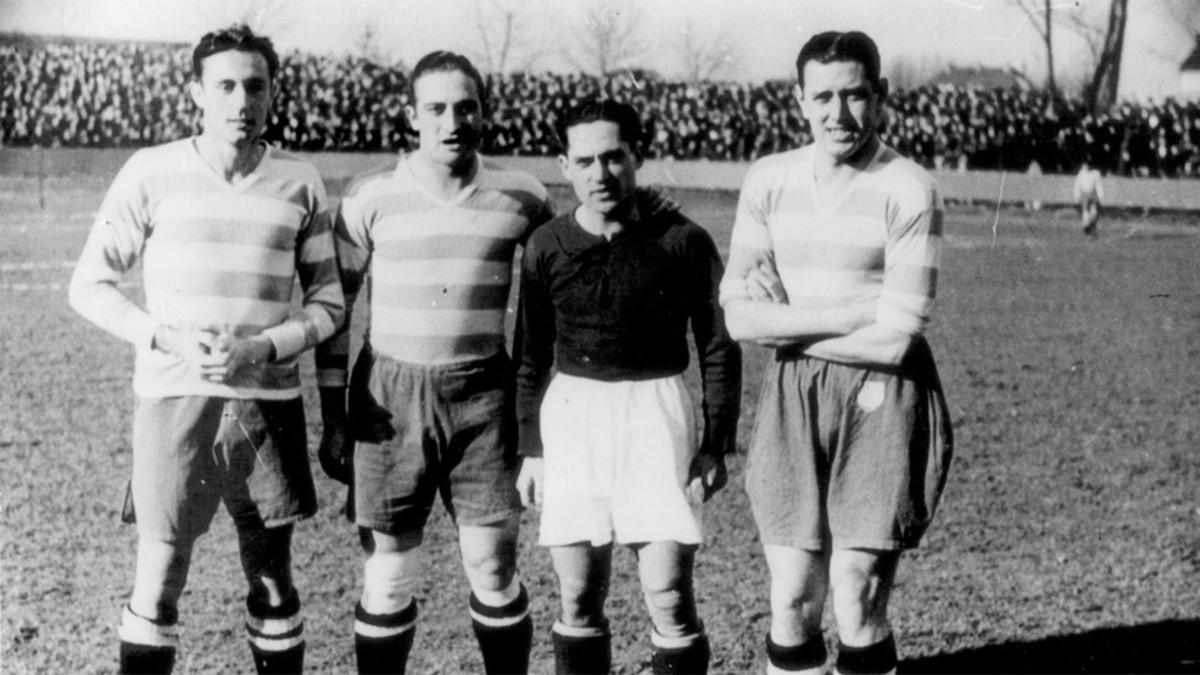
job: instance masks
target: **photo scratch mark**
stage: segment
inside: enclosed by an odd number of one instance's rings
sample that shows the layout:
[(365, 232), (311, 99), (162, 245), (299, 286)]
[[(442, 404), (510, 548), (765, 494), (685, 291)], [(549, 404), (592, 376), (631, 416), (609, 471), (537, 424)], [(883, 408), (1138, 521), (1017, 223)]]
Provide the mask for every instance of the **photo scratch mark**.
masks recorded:
[(1002, 201), (1003, 201), (1005, 182), (1006, 182), (1007, 172), (1002, 172), (995, 210), (995, 215), (992, 226), (992, 247), (994, 248), (997, 242), (998, 224), (1000, 217)]
[(1072, 8), (1077, 5), (1073, 0), (1068, 2), (1063, 2), (1052, 4), (1045, 8), (1035, 10), (1026, 13), (1011, 34), (1007, 35), (994, 35), (990, 36), (986, 35), (980, 36), (981, 40), (1006, 41), (1014, 39), (1023, 30), (1025, 26), (1032, 18), (1031, 13), (1039, 13), (1052, 12), (1057, 9)]

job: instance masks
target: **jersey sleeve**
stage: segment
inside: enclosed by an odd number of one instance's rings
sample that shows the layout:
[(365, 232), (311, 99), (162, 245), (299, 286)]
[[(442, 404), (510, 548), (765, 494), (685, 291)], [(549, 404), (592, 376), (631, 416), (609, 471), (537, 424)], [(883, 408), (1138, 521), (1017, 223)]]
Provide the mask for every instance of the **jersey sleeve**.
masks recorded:
[(125, 274), (134, 267), (142, 253), (151, 229), (147, 192), (139, 154), (135, 154), (119, 171), (108, 191), (97, 214), (70, 280), (68, 295), (70, 306), (91, 322), (115, 336), (135, 344), (139, 350), (151, 348), (154, 334), (160, 322), (119, 290), (118, 285)]
[(309, 213), (297, 236), (295, 252), (296, 258), (295, 264), (303, 295), (302, 308), (285, 322), (264, 331), (275, 347), (276, 358), (283, 359), (313, 347), (330, 337), (342, 322), (344, 310), (344, 300), (338, 271), (326, 194), (322, 181), (315, 171), (312, 177)]
[(913, 336), (922, 333), (928, 324), (935, 297), (941, 256), (944, 212), (941, 197), (934, 181), (926, 177), (919, 185), (909, 188), (898, 197), (889, 209), (883, 285), (876, 313), (876, 322)]
[(733, 451), (741, 400), (741, 348), (728, 333), (718, 295), (723, 268), (716, 246), (706, 231), (693, 224), (692, 235), (688, 238), (687, 261), (692, 278), (690, 286), (692, 290), (690, 318), (700, 369), (702, 388), (701, 410), (704, 422), (702, 449), (713, 454), (723, 454)]
[(516, 392), (516, 407), (519, 432), (519, 451), (522, 456), (539, 457), (543, 454), (540, 427), (540, 406), (551, 376), (556, 336), (555, 310), (549, 289), (547, 264), (535, 238), (530, 241), (522, 258), (518, 315), (514, 344), (517, 365)]
[(372, 220), (369, 216), (367, 200), (351, 191), (343, 200), (334, 213), (331, 238), (335, 253), (336, 265), (340, 278), (344, 309), (342, 322), (329, 339), (318, 345), (315, 356), (319, 386), (334, 387), (345, 386), (348, 380), (348, 367), (353, 306), (363, 285), (370, 262), (373, 248), (372, 233)]
[(719, 289), (719, 297), (722, 307), (732, 300), (747, 299), (747, 295), (745, 280), (750, 271), (762, 263), (774, 264), (773, 244), (768, 227), (770, 211), (770, 191), (763, 172), (753, 167), (744, 180), (739, 196), (735, 220), (731, 235), (729, 259)]

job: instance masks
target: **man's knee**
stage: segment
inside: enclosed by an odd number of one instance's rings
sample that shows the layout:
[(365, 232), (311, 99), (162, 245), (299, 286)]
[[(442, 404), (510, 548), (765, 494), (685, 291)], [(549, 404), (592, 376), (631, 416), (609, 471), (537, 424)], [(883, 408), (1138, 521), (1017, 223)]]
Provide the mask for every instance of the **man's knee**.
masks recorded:
[(423, 570), (420, 549), (411, 549), (404, 552), (385, 552), (377, 551), (368, 557), (364, 564), (362, 606), (369, 613), (379, 615), (395, 613), (407, 607), (412, 601)]
[(472, 590), (478, 594), (486, 594), (505, 590), (513, 586), (516, 572), (517, 544), (517, 522), (506, 522), (502, 524), (485, 527), (460, 527), (460, 546), (463, 563)]

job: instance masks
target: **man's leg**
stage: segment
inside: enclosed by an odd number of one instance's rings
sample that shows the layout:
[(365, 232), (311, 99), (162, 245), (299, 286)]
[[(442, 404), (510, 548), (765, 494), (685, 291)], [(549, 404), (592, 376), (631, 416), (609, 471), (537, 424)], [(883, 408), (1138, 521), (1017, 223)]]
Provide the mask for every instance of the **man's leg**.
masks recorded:
[(421, 529), (400, 535), (392, 535), (376, 531), (372, 532), (372, 549), (364, 565), (364, 585), (361, 599), (355, 610), (355, 645), (358, 673), (404, 673), (413, 642), (418, 613), (418, 609), (414, 592), (420, 579), (423, 569), (420, 546), (423, 534)]
[(896, 648), (887, 617), (888, 603), (900, 556), (900, 551), (874, 551), (842, 549), (833, 552), (830, 562), (830, 583), (832, 590), (834, 611), (839, 637), (839, 647), (836, 665), (837, 672), (847, 674), (890, 673), (895, 671), (897, 660)]
[(134, 585), (129, 601), (122, 614), (119, 630), (120, 643), (119, 658), (120, 673), (170, 673), (173, 667), (178, 646), (177, 620), (178, 612), (178, 601), (186, 583), (192, 550), (192, 542), (166, 542), (139, 534)]
[(768, 664), (767, 672), (773, 675), (781, 673), (800, 673), (815, 674), (821, 672), (828, 657), (821, 629), (821, 621), (829, 584), (828, 570), (829, 558), (828, 553), (775, 545), (764, 545), (764, 552), (770, 574), (770, 603), (772, 615), (770, 630), (767, 639)]
[(557, 674), (607, 674), (611, 666), (611, 639), (604, 611), (611, 573), (612, 545), (596, 547), (583, 542), (575, 545), (550, 547), (550, 553), (560, 588), (561, 616), (552, 629)]
[(302, 672), (305, 648), (300, 598), (292, 582), (290, 549), (293, 526), (288, 525), (274, 528), (239, 528), (238, 532), (241, 561), (248, 585), (246, 629), (257, 672), (261, 674), (280, 673), (297, 673)]
[(490, 674), (526, 673), (528, 669), (532, 630), (528, 595), (516, 572), (517, 545), (519, 516), (515, 515), (499, 523), (489, 526), (460, 526), (459, 541), (465, 571), (471, 588), (470, 607), (473, 629), (480, 645), (486, 672)]
[(640, 581), (653, 628), (651, 635), (653, 647), (652, 670), (657, 674), (707, 673), (710, 654), (709, 642), (697, 613), (694, 594), (693, 571), (696, 546), (670, 541), (660, 541), (633, 546), (637, 556)]

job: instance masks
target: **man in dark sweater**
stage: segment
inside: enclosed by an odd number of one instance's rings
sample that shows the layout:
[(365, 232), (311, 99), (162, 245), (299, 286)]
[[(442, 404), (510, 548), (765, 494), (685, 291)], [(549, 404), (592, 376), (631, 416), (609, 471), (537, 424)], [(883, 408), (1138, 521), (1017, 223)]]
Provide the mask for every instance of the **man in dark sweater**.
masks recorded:
[[(701, 538), (698, 506), (726, 483), (724, 455), (733, 451), (740, 398), (741, 352), (726, 331), (717, 293), (723, 267), (711, 236), (676, 210), (652, 210), (635, 192), (641, 126), (634, 108), (614, 101), (585, 101), (567, 113), (558, 134), (565, 146), (558, 162), (582, 204), (534, 232), (523, 255), (517, 348), (519, 363), (517, 404), (523, 464), (517, 486), (524, 503), (541, 507), (540, 544), (549, 547), (561, 590), (561, 616), (553, 628), (557, 673), (607, 672), (611, 661), (609, 632), (604, 612), (614, 542), (629, 546), (637, 557), (641, 582), (652, 624), (654, 673), (706, 672), (710, 648), (695, 606), (692, 579), (694, 555)], [(689, 359), (687, 328), (690, 321), (703, 380), (703, 431), (698, 434), (693, 404), (683, 378)]]

